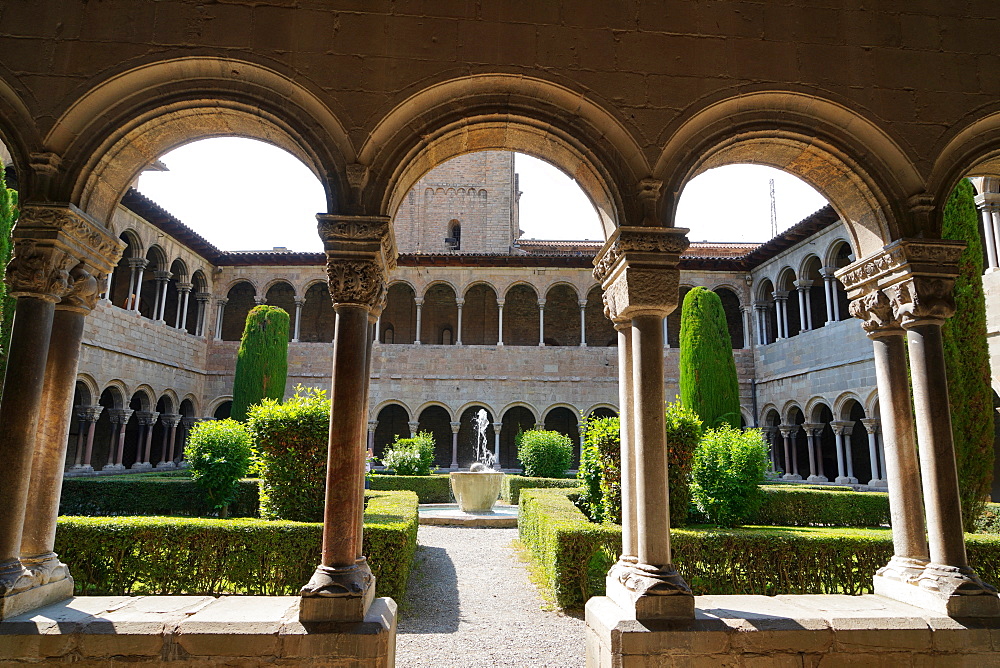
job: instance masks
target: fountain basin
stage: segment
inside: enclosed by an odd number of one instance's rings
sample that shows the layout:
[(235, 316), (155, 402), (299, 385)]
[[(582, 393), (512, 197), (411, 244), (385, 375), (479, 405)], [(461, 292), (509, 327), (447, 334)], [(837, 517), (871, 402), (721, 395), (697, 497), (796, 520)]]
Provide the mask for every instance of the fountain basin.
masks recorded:
[(467, 513), (460, 510), (456, 504), (421, 504), (418, 509), (420, 525), (434, 525), (488, 528), (517, 528), (518, 514), (518, 506), (503, 505), (498, 503), (488, 512), (473, 512)]
[(487, 512), (491, 510), (498, 498), (504, 473), (500, 472), (450, 472), (450, 481), (452, 492), (458, 504), (460, 510), (464, 512)]

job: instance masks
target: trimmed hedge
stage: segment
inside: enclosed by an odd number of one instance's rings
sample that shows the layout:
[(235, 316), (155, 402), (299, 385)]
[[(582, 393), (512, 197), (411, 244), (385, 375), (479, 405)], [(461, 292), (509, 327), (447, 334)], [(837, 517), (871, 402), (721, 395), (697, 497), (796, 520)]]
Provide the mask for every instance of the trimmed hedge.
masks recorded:
[(408, 476), (388, 474), (376, 472), (370, 478), (370, 486), (371, 490), (389, 491), (405, 490), (415, 492), (421, 504), (431, 504), (448, 503), (451, 499), (449, 475)]
[(977, 533), (995, 533), (1000, 534), (1000, 503), (986, 503), (983, 513), (976, 519), (974, 531)]
[(500, 497), (501, 501), (506, 504), (518, 505), (522, 490), (527, 489), (550, 488), (564, 488), (579, 491), (584, 481), (571, 478), (538, 478), (506, 474), (503, 478)]
[(750, 520), (753, 524), (773, 526), (817, 526), (872, 527), (887, 526), (890, 522), (888, 495), (884, 493), (866, 492), (849, 492), (803, 488), (780, 485), (762, 485), (764, 502), (754, 517)]
[[(103, 516), (159, 515), (200, 516), (214, 514), (203, 490), (185, 472), (177, 475), (137, 475), (78, 478), (68, 478), (63, 481), (59, 515)], [(256, 517), (258, 513), (258, 498), (259, 488), (257, 479), (242, 479), (237, 485), (234, 499), (229, 505), (229, 517)]]
[[(889, 529), (749, 527), (730, 529), (703, 527), (672, 530), (672, 543), (676, 567), (697, 594), (759, 594), (763, 595), (819, 593), (870, 594), (873, 574), (893, 556), (891, 536)], [(580, 608), (590, 596), (604, 594), (604, 574), (617, 557), (621, 544), (620, 527), (591, 524), (572, 502), (570, 490), (525, 490), (519, 513), (520, 537), (544, 575), (544, 586), (550, 590), (557, 605), (564, 608)], [(970, 563), (987, 582), (997, 582), (1000, 577), (1000, 536), (965, 535)]]
[[(250, 519), (201, 519), (161, 517), (96, 518), (66, 517), (59, 519), (55, 549), (63, 561), (70, 565), (78, 595), (215, 595), (227, 593), (255, 595), (295, 595), (310, 578), (319, 561), (322, 524)], [(363, 547), (376, 578), (377, 595), (403, 599), (415, 551), (418, 524), (416, 495), (408, 492), (376, 492), (367, 494)]]

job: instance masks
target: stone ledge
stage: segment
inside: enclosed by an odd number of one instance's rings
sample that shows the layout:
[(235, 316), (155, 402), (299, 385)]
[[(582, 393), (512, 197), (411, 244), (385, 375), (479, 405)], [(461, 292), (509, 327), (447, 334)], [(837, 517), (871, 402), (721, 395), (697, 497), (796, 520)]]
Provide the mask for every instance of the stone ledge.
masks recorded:
[(120, 597), (95, 596), (74, 598), (0, 622), (0, 665), (72, 662), (77, 666), (106, 665), (111, 662), (201, 666), (224, 665), (255, 666), (278, 665), (378, 667), (394, 665), (396, 621), (396, 603), (390, 598), (376, 598), (363, 622), (301, 624), (298, 620), (299, 597), (176, 596)]
[(702, 666), (787, 665), (934, 665), (938, 663), (1000, 667), (1000, 618), (956, 619), (878, 596), (807, 595), (795, 596), (695, 596), (695, 618), (690, 620), (637, 621), (629, 618), (609, 597), (593, 597), (586, 605), (587, 668), (618, 666), (623, 668), (668, 665)]

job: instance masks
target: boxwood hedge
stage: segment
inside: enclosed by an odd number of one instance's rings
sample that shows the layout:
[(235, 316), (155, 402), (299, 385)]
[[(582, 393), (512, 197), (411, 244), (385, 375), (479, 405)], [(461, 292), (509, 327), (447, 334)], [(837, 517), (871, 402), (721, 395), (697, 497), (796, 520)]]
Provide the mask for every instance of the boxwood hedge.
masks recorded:
[(406, 490), (415, 492), (421, 504), (435, 503), (434, 504), (446, 503), (450, 502), (450, 484), (448, 475), (410, 476), (376, 473), (371, 478), (371, 489), (384, 491), (397, 490)]
[(573, 478), (548, 478), (530, 477), (507, 474), (503, 479), (501, 490), (501, 500), (505, 503), (518, 506), (521, 490), (532, 488), (562, 488), (579, 489), (584, 481)]
[(828, 490), (781, 485), (762, 485), (764, 501), (753, 520), (754, 524), (782, 526), (823, 526), (868, 527), (888, 526), (890, 521), (888, 495), (884, 493), (840, 491), (837, 487)]
[[(69, 566), (76, 581), (76, 593), (92, 595), (183, 594), (213, 595), (227, 593), (258, 595), (293, 595), (307, 582), (319, 561), (322, 524), (252, 519), (208, 519), (165, 517), (60, 517), (54, 549)], [(415, 550), (418, 523), (416, 495), (409, 492), (369, 492), (365, 516), (363, 549), (375, 574), (377, 595), (401, 599), (405, 592)]]
[[(159, 474), (136, 474), (119, 476), (76, 478), (68, 478), (63, 481), (60, 509), (60, 515), (105, 516), (138, 515), (158, 515), (203, 516), (213, 512), (203, 490), (194, 483), (186, 472), (175, 475)], [(229, 504), (229, 517), (254, 517), (258, 515), (258, 480), (245, 478), (238, 483), (234, 500)]]
[[(871, 593), (873, 573), (893, 555), (889, 529), (754, 526), (734, 529), (695, 527), (671, 531), (674, 560), (681, 574), (698, 594), (744, 594)], [(570, 490), (532, 489), (523, 491), (519, 514), (519, 534), (558, 606), (565, 608), (580, 608), (590, 596), (604, 594), (604, 575), (620, 551), (621, 537), (619, 526), (591, 524), (572, 502)], [(966, 538), (970, 563), (987, 582), (997, 582), (1000, 577), (1000, 536), (968, 534)]]

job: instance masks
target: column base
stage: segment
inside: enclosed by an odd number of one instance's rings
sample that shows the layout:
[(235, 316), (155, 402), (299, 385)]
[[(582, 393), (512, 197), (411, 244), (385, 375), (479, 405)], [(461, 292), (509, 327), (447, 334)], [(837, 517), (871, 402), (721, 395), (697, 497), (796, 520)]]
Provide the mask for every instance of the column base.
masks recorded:
[(782, 480), (795, 481), (801, 481), (802, 477), (798, 474), (792, 473), (786, 473), (780, 477)]
[(163, 461), (156, 464), (155, 468), (158, 470), (173, 470), (177, 468), (175, 463), (172, 461)]
[(844, 476), (840, 476), (835, 479), (836, 484), (858, 484), (858, 479), (853, 477)]
[(694, 597), (688, 585), (671, 565), (660, 568), (650, 565), (619, 561), (609, 572), (606, 578), (606, 595), (627, 615), (638, 620), (671, 619), (694, 619)]
[(994, 589), (981, 581), (972, 569), (951, 567), (937, 564), (929, 564), (915, 581), (905, 582), (879, 573), (873, 578), (874, 592), (878, 595), (952, 617), (1000, 617), (1000, 599)]
[(807, 477), (807, 482), (824, 483), (829, 482), (829, 479), (824, 476), (816, 475), (811, 475)]
[(882, 479), (871, 479), (868, 483), (868, 487), (887, 487), (887, 481)]
[(150, 462), (135, 462), (130, 468), (130, 470), (152, 470), (153, 466)]
[(60, 562), (53, 552), (39, 557), (10, 561), (0, 569), (0, 620), (7, 619), (68, 598), (73, 596), (74, 582), (65, 565)]
[(301, 599), (299, 614), (299, 622), (325, 622), (358, 621), (363, 620), (374, 599), (375, 589), (375, 579), (365, 559), (361, 558), (355, 565), (343, 568), (319, 566), (306, 586), (300, 591)]
[(94, 473), (94, 467), (88, 464), (89, 465), (75, 465), (69, 468), (68, 472), (81, 475), (85, 474)]
[(124, 465), (120, 464), (109, 464), (102, 467), (101, 472), (124, 472), (126, 469)]

